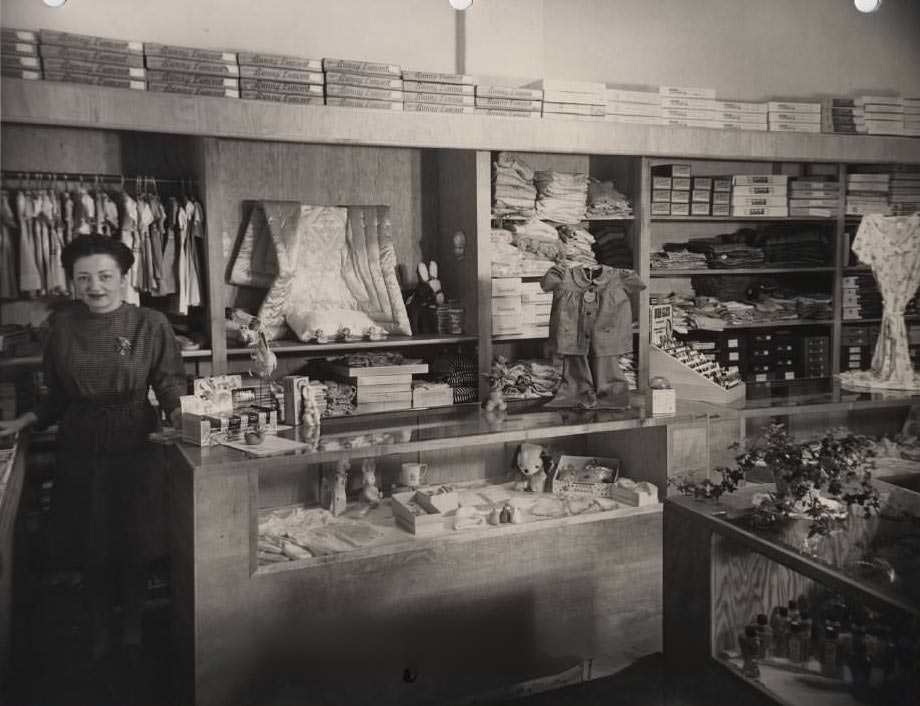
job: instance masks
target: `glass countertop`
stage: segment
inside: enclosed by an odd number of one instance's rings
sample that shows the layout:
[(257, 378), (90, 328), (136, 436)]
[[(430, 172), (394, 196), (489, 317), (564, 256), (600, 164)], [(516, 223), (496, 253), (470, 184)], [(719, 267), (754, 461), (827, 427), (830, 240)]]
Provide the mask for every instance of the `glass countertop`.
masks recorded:
[[(505, 413), (490, 413), (476, 405), (462, 405), (446, 408), (324, 420), (319, 434), (303, 427), (279, 431), (278, 436), (307, 444), (292, 454), (309, 463), (322, 463), (348, 456), (371, 456), (534, 440), (555, 436), (569, 436), (706, 420), (708, 413), (706, 406), (691, 402), (678, 403), (676, 416), (658, 417), (647, 416), (641, 403), (626, 410), (561, 410), (545, 408), (545, 399), (532, 402), (513, 402)], [(249, 460), (249, 454), (223, 446), (198, 447), (182, 442), (180, 448), (192, 465), (204, 468)]]

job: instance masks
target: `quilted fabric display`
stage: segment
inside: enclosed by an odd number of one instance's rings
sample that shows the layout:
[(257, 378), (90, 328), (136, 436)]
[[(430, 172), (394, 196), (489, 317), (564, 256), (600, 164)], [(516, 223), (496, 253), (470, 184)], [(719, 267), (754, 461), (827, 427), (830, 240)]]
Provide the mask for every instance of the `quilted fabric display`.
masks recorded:
[[(277, 271), (258, 315), (269, 337), (276, 340), (284, 335), (286, 324), (301, 340), (308, 341), (319, 331), (331, 337), (346, 329), (353, 335), (360, 335), (375, 324), (393, 334), (412, 335), (395, 272), (396, 258), (392, 238), (388, 206), (329, 207), (286, 202), (262, 202), (253, 209), (231, 272), (264, 274), (265, 266), (242, 261), (248, 254), (259, 252), (258, 239), (268, 237), (273, 245)], [(245, 241), (252, 225), (253, 236), (248, 246)], [(267, 233), (257, 229), (263, 223)]]
[(916, 390), (920, 389), (920, 376), (914, 372), (909, 356), (908, 338), (904, 320), (905, 308), (920, 284), (920, 213), (908, 217), (873, 215), (863, 216), (852, 248), (862, 262), (870, 266), (877, 281), (884, 303), (882, 322), (870, 371), (851, 371), (839, 374), (841, 382), (848, 385), (877, 388)]

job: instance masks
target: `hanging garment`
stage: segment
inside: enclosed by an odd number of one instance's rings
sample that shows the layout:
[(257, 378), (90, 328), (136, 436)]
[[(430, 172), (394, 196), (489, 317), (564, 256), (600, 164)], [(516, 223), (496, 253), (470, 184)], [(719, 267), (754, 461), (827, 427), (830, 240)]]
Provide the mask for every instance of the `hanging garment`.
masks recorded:
[(50, 248), (48, 286), (48, 291), (53, 294), (62, 295), (68, 292), (67, 278), (61, 257), (64, 246), (64, 225), (59, 200), (56, 193), (49, 191), (44, 194), (43, 202), (45, 214), (50, 214), (49, 240)]
[(184, 315), (188, 314), (189, 298), (189, 220), (188, 212), (185, 206), (180, 206), (177, 211), (176, 218), (177, 241), (178, 247), (177, 269), (178, 279), (178, 296), (176, 304), (178, 314)]
[(137, 305), (141, 302), (138, 288), (140, 275), (139, 270), (139, 256), (138, 247), (139, 243), (138, 230), (138, 211), (137, 202), (126, 193), (122, 193), (121, 241), (134, 253), (134, 262), (127, 278), (125, 290), (125, 302)]
[(201, 268), (199, 256), (199, 241), (203, 240), (204, 226), (204, 212), (199, 202), (195, 199), (186, 207), (189, 212), (189, 235), (188, 239), (189, 247), (189, 306), (198, 306), (202, 305), (202, 287)]
[(51, 257), (49, 231), (50, 220), (45, 213), (44, 208), (45, 202), (41, 192), (32, 192), (32, 198), (33, 229), (36, 246), (36, 258), (41, 279), (40, 294), (48, 292), (49, 283), (50, 261)]
[(4, 190), (0, 194), (0, 299), (14, 299), (19, 296), (19, 289), (17, 275), (17, 257), (16, 246), (13, 231), (18, 227), (9, 200), (9, 193)]
[(163, 232), (165, 220), (165, 212), (158, 196), (152, 195), (147, 199), (151, 210), (152, 221), (149, 229), (150, 285), (148, 292), (155, 296), (160, 296), (160, 283), (163, 276)]
[(176, 220), (178, 207), (178, 201), (174, 196), (167, 200), (164, 208), (163, 225), (163, 237), (164, 241), (163, 248), (161, 276), (159, 290), (159, 296), (165, 296), (177, 293), (176, 265), (177, 261), (176, 232)]
[(32, 221), (32, 201), (25, 192), (19, 191), (16, 197), (16, 216), (19, 223), (20, 239), (19, 247), (20, 275), (20, 292), (31, 295), (40, 291), (42, 287), (41, 273), (38, 266), (37, 253)]
[(152, 290), (154, 282), (153, 271), (153, 259), (150, 234), (151, 226), (154, 221), (154, 215), (147, 196), (145, 195), (138, 200), (138, 206), (139, 262), (139, 272), (140, 276), (139, 291), (143, 293), (148, 293)]
[(64, 232), (65, 242), (68, 243), (74, 238), (74, 202), (70, 193), (65, 191), (61, 194), (64, 225)]
[(628, 407), (628, 382), (618, 363), (618, 355), (632, 352), (632, 309), (629, 294), (642, 290), (646, 286), (632, 270), (616, 270), (607, 266), (589, 267), (575, 266), (565, 269), (557, 265), (551, 268), (541, 280), (542, 290), (553, 292), (550, 326), (550, 342), (556, 354), (563, 357), (563, 379), (554, 399), (547, 405), (553, 407), (617, 408)]
[(863, 217), (852, 246), (860, 261), (871, 267), (883, 298), (883, 311), (881, 327), (870, 370), (844, 372), (839, 375), (843, 384), (874, 388), (920, 390), (920, 376), (914, 371), (910, 361), (907, 332), (904, 320), (905, 307), (920, 286), (920, 213), (909, 216), (895, 216), (869, 215)]

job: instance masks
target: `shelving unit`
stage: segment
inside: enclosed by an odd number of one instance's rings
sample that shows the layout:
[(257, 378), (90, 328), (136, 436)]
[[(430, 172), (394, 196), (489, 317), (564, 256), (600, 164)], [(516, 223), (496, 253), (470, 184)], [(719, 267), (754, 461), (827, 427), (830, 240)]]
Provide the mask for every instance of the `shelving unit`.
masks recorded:
[(746, 275), (779, 274), (826, 272), (835, 272), (837, 268), (831, 267), (820, 266), (816, 267), (775, 268), (771, 267), (755, 268), (707, 268), (680, 270), (660, 270), (652, 269), (649, 275), (653, 278), (684, 277), (703, 275)]

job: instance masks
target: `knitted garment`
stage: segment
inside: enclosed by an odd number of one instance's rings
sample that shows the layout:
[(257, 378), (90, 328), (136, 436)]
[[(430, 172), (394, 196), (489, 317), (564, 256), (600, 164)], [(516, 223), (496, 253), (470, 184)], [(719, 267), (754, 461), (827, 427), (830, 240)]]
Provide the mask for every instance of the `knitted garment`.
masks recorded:
[(178, 399), (185, 391), (184, 369), (180, 350), (166, 317), (157, 311), (126, 304), (109, 313), (92, 313), (83, 303), (76, 303), (54, 314), (51, 331), (45, 350), (45, 380), (50, 392), (38, 409), (39, 425), (46, 426), (62, 418), (62, 443), (93, 445), (99, 451), (139, 441), (155, 428), (156, 420), (147, 401), (148, 388), (152, 387), (161, 407), (168, 413), (178, 406)]

